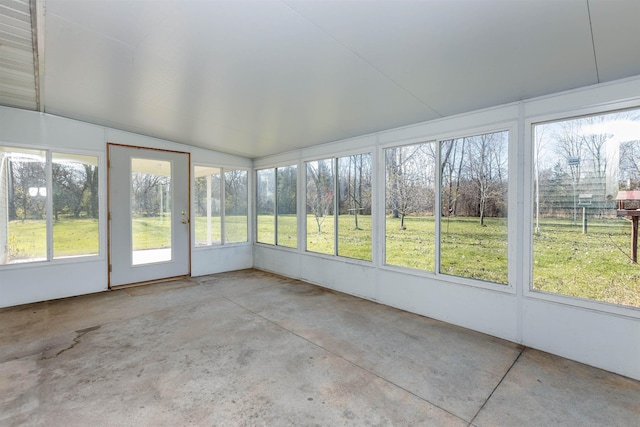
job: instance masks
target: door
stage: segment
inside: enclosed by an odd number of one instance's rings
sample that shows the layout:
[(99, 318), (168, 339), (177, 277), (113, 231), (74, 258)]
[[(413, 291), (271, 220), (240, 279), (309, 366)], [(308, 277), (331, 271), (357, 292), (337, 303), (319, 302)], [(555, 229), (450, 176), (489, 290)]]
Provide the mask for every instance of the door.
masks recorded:
[(146, 282), (190, 274), (189, 209), (189, 154), (124, 146), (109, 144), (109, 246), (110, 266), (109, 281), (110, 287)]

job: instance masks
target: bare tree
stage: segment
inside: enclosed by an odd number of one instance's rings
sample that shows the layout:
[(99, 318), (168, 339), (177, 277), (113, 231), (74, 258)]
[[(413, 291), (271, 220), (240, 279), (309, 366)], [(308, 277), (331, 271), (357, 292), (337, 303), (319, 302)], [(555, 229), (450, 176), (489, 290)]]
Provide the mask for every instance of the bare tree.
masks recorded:
[(339, 199), (341, 211), (345, 211), (354, 216), (354, 226), (356, 230), (360, 229), (358, 222), (358, 215), (366, 211), (370, 211), (371, 203), (371, 163), (372, 157), (370, 153), (347, 156), (338, 159), (340, 184), (341, 193)]
[(386, 197), (387, 209), (391, 210), (394, 218), (400, 218), (400, 229), (406, 229), (405, 216), (422, 211), (427, 211), (429, 204), (428, 190), (433, 190), (433, 168), (435, 157), (431, 150), (431, 159), (427, 147), (434, 144), (418, 144), (409, 146), (390, 148), (385, 151), (386, 163)]
[(468, 138), (469, 152), (467, 164), (469, 181), (474, 184), (477, 192), (478, 206), (478, 213), (480, 220), (480, 225), (484, 226), (488, 206), (491, 202), (494, 211), (494, 215), (498, 214), (500, 200), (504, 200), (506, 188), (507, 158), (506, 160), (507, 142), (505, 133), (489, 133)]
[(326, 159), (307, 163), (307, 211), (313, 212), (319, 234), (321, 231), (321, 227), (325, 219), (333, 210), (334, 202), (333, 159)]

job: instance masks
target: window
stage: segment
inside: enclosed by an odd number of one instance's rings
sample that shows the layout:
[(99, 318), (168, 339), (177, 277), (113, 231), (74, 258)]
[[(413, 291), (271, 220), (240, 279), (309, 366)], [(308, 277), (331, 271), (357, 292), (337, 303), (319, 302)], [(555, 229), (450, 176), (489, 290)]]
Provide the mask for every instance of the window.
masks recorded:
[(234, 169), (228, 170), (216, 167), (204, 166), (194, 166), (195, 196), (194, 204), (195, 212), (195, 246), (206, 246), (245, 242), (248, 242), (248, 196), (247, 171)]
[(279, 245), (293, 248), (297, 248), (297, 208), (296, 203), (297, 175), (297, 165), (292, 166), (277, 168), (277, 243)]
[(507, 240), (507, 218), (508, 148), (509, 132), (504, 131), (448, 140), (440, 142), (441, 182), (440, 269), (440, 273), (504, 284), (508, 283)]
[(256, 174), (257, 184), (257, 242), (295, 248), (297, 247), (297, 195), (297, 165), (258, 170)]
[(325, 159), (306, 163), (306, 186), (307, 190), (306, 197), (307, 225), (306, 247), (307, 251), (333, 255), (335, 251), (334, 192), (335, 188), (334, 181), (334, 163), (333, 159)]
[(195, 222), (195, 246), (203, 246), (218, 245), (222, 243), (222, 229), (221, 214), (222, 210), (221, 201), (221, 169), (216, 167), (194, 166), (194, 173), (195, 197), (194, 204), (195, 210), (194, 214)]
[(337, 255), (346, 257), (370, 261), (372, 257), (372, 232), (371, 209), (372, 155), (368, 153), (338, 158), (338, 233)]
[(385, 149), (385, 264), (502, 284), (508, 284), (508, 226), (507, 219), (508, 159), (509, 131), (500, 131), (438, 141), (419, 143)]
[(435, 271), (435, 238), (436, 162), (436, 143), (422, 143), (385, 149), (386, 207), (386, 217), (385, 260), (386, 264), (430, 271)]
[(336, 158), (306, 162), (307, 190), (306, 199), (307, 221), (307, 250), (309, 251), (370, 261), (372, 257), (372, 222), (371, 218), (372, 202), (372, 155), (368, 153)]
[(248, 172), (245, 170), (224, 170), (225, 192), (225, 209), (224, 213), (225, 235), (225, 243), (233, 243), (248, 242)]
[(7, 147), (0, 147), (0, 264), (8, 264), (39, 261), (72, 257), (98, 255), (100, 246), (99, 231), (99, 199), (98, 158), (94, 156)]
[(632, 225), (640, 207), (640, 110), (636, 109), (546, 123), (535, 124), (533, 130), (534, 145), (533, 208), (533, 290), (541, 291), (636, 307), (640, 307), (640, 267), (632, 258)]

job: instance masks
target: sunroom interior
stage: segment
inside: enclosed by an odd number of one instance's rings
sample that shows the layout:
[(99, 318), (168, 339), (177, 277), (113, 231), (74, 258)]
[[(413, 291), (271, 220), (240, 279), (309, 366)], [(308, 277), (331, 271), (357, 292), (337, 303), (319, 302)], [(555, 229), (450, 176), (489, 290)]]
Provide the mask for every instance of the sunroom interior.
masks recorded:
[[(429, 317), (640, 380), (640, 268), (632, 253), (638, 231), (637, 200), (626, 200), (625, 209), (618, 210), (618, 196), (640, 191), (640, 4), (637, 0), (404, 1), (147, 1), (0, 0), (0, 308), (106, 291), (120, 286), (186, 276), (194, 277), (246, 269), (263, 270)], [(183, 265), (178, 270), (158, 266), (182, 253)], [(186, 241), (170, 241), (180, 226)], [(144, 236), (135, 230), (151, 227)]]

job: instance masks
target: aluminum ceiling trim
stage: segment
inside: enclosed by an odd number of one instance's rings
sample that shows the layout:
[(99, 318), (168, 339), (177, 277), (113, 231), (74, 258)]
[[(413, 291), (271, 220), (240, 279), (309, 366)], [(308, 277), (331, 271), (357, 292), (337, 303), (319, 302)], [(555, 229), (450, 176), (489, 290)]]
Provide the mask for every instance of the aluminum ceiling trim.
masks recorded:
[(0, 0), (0, 104), (26, 109), (39, 110), (36, 63), (36, 58), (33, 41), (34, 29), (32, 25), (32, 10), (35, 6), (35, 0)]

